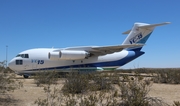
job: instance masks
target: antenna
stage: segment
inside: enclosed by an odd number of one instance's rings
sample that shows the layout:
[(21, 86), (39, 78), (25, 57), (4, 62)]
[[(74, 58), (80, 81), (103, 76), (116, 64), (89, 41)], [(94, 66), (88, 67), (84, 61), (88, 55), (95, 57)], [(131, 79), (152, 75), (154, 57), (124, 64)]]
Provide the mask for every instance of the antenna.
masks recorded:
[(8, 45), (6, 45), (6, 67), (7, 69), (7, 65), (8, 53)]

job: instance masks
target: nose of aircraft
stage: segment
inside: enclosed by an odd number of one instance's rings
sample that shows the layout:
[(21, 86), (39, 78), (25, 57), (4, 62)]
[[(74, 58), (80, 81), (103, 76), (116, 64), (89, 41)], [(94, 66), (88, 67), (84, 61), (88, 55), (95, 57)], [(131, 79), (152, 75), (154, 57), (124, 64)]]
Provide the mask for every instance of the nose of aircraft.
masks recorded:
[(11, 70), (15, 70), (15, 59), (12, 59), (9, 63), (8, 65)]

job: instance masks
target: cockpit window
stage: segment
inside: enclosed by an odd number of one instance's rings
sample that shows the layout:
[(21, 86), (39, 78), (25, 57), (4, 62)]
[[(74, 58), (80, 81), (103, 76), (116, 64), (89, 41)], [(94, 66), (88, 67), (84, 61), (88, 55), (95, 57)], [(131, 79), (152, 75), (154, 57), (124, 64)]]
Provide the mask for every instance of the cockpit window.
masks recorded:
[(21, 60), (16, 60), (16, 65), (23, 65), (23, 61)]
[(25, 54), (25, 58), (29, 58), (29, 55), (27, 54)]
[(21, 57), (24, 58), (25, 56), (25, 54), (21, 54)]
[(15, 57), (21, 57), (21, 55), (19, 54)]
[(27, 54), (18, 54), (16, 57), (29, 58), (29, 55)]

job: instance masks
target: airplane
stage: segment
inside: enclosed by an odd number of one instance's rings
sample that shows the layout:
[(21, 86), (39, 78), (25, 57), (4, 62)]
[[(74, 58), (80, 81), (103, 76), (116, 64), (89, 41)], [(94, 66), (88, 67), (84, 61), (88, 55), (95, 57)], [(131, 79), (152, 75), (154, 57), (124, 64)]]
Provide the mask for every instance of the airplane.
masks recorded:
[(129, 34), (121, 45), (103, 46), (84, 46), (78, 47), (56, 48), (39, 48), (27, 50), (20, 53), (10, 61), (8, 65), (10, 69), (12, 69), (16, 74), (25, 76), (23, 77), (26, 78), (40, 71), (49, 71), (64, 72), (68, 72), (76, 70), (79, 71), (98, 71), (113, 70), (124, 65), (133, 60), (144, 54), (145, 52), (141, 50), (152, 33), (155, 27), (158, 26), (169, 24), (171, 22), (167, 22), (155, 24), (140, 23), (136, 22), (132, 28), (132, 29), (124, 32), (123, 34)]

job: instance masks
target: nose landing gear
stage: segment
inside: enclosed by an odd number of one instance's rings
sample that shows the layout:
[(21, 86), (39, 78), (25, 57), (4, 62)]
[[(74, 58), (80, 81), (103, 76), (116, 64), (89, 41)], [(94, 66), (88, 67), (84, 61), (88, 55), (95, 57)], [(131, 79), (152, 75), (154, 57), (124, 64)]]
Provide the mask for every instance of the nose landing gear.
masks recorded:
[(29, 75), (23, 75), (24, 78), (29, 78)]

